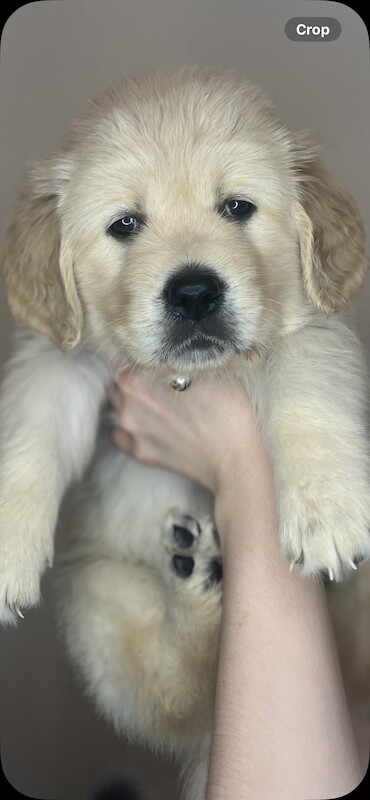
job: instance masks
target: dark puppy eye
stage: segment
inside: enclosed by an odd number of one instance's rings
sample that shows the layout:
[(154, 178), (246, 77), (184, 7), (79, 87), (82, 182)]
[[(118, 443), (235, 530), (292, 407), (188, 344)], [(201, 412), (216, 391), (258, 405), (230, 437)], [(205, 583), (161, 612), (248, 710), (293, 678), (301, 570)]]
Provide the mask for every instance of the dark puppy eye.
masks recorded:
[(257, 207), (252, 203), (250, 201), (238, 199), (230, 199), (224, 203), (221, 210), (222, 216), (234, 219), (246, 220), (253, 214)]
[(136, 217), (128, 215), (115, 221), (108, 229), (108, 233), (117, 238), (126, 238), (132, 234), (137, 233), (139, 229), (140, 225), (140, 220)]

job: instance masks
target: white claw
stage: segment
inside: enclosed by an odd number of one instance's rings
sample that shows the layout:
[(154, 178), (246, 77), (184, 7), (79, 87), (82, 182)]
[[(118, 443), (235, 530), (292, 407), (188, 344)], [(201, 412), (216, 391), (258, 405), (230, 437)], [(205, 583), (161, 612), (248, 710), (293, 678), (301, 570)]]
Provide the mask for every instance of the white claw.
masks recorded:
[(294, 567), (295, 563), (293, 560), (290, 565), (290, 571), (291, 573)]
[(21, 611), (17, 606), (15, 609), (15, 610), (17, 614), (20, 618), (24, 619), (24, 616)]
[(357, 570), (357, 566), (355, 564), (352, 560), (349, 560), (349, 563), (352, 568), (352, 569)]
[(330, 580), (331, 581), (333, 581), (334, 577), (333, 571), (329, 566), (328, 568), (328, 572)]

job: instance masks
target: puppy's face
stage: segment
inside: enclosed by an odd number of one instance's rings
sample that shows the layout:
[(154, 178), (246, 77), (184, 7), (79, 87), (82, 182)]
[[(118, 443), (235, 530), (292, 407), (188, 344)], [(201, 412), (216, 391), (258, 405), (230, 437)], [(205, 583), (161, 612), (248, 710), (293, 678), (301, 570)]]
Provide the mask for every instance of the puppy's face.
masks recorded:
[[(53, 180), (56, 211), (56, 236), (60, 236), (59, 267), (69, 311), (74, 311), (74, 329), (83, 327), (119, 363), (129, 361), (145, 366), (163, 365), (182, 370), (221, 365), (237, 354), (245, 355), (270, 346), (280, 336), (303, 324), (313, 310), (313, 293), (326, 305), (322, 289), (316, 285), (318, 270), (314, 263), (314, 224), (303, 205), (301, 196), (306, 163), (313, 159), (302, 149), (298, 163), (299, 145), (276, 118), (260, 92), (228, 75), (214, 75), (205, 71), (189, 70), (169, 76), (159, 75), (127, 82), (115, 91), (105, 94), (81, 117), (43, 179), (43, 186)], [(41, 202), (41, 180), (39, 171), (37, 199)], [(322, 184), (317, 177), (317, 195)]]
[(99, 338), (112, 341), (135, 361), (149, 366), (164, 362), (181, 369), (221, 362), (232, 354), (253, 352), (293, 326), (309, 308), (303, 292), (297, 231), (292, 208), (296, 192), (293, 174), (289, 171), (287, 147), (256, 113), (245, 97), (230, 96), (226, 87), (207, 97), (204, 87), (184, 85), (176, 93), (168, 87), (149, 98), (145, 92), (134, 102), (121, 100), (101, 118), (98, 129), (78, 145), (73, 174), (60, 212), (69, 229), (77, 284), (85, 305), (90, 328)]

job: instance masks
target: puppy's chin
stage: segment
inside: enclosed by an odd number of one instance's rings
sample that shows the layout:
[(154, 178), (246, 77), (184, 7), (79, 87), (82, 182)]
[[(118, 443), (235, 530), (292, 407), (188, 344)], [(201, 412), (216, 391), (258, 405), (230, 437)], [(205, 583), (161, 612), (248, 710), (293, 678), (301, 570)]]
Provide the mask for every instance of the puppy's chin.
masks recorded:
[(214, 369), (225, 365), (232, 352), (231, 350), (227, 353), (225, 352), (221, 353), (215, 349), (211, 350), (195, 350), (181, 356), (172, 355), (166, 359), (166, 364), (172, 368), (182, 372), (191, 371), (203, 371), (207, 369)]
[(254, 343), (215, 338), (197, 337), (174, 343), (167, 339), (158, 343), (153, 349), (146, 340), (144, 347), (135, 347), (119, 337), (119, 347), (113, 347), (112, 367), (118, 372), (123, 369), (137, 367), (155, 374), (166, 376), (170, 373), (188, 376), (207, 371), (214, 371), (235, 366), (245, 365), (246, 360), (252, 359), (257, 354), (257, 348)]
[(168, 365), (171, 369), (187, 374), (202, 371), (215, 369), (225, 367), (230, 360), (244, 351), (234, 343), (220, 340), (218, 341), (194, 340), (180, 345), (168, 346), (162, 351), (161, 364)]

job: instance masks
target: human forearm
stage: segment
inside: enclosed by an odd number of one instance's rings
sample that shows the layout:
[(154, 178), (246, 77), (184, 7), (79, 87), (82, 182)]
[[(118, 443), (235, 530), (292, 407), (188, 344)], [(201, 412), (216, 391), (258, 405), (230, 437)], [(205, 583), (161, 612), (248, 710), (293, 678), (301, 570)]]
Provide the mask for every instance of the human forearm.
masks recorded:
[(223, 545), (224, 563), (223, 618), (215, 718), (215, 730), (206, 800), (240, 800), (264, 798), (289, 799), (333, 797), (351, 792), (363, 777), (356, 749), (322, 584), (301, 578), (294, 570), (291, 574), (278, 544), (272, 473), (266, 457), (258, 448), (244, 488), (239, 479), (237, 489), (222, 489), (217, 497), (216, 515)]

